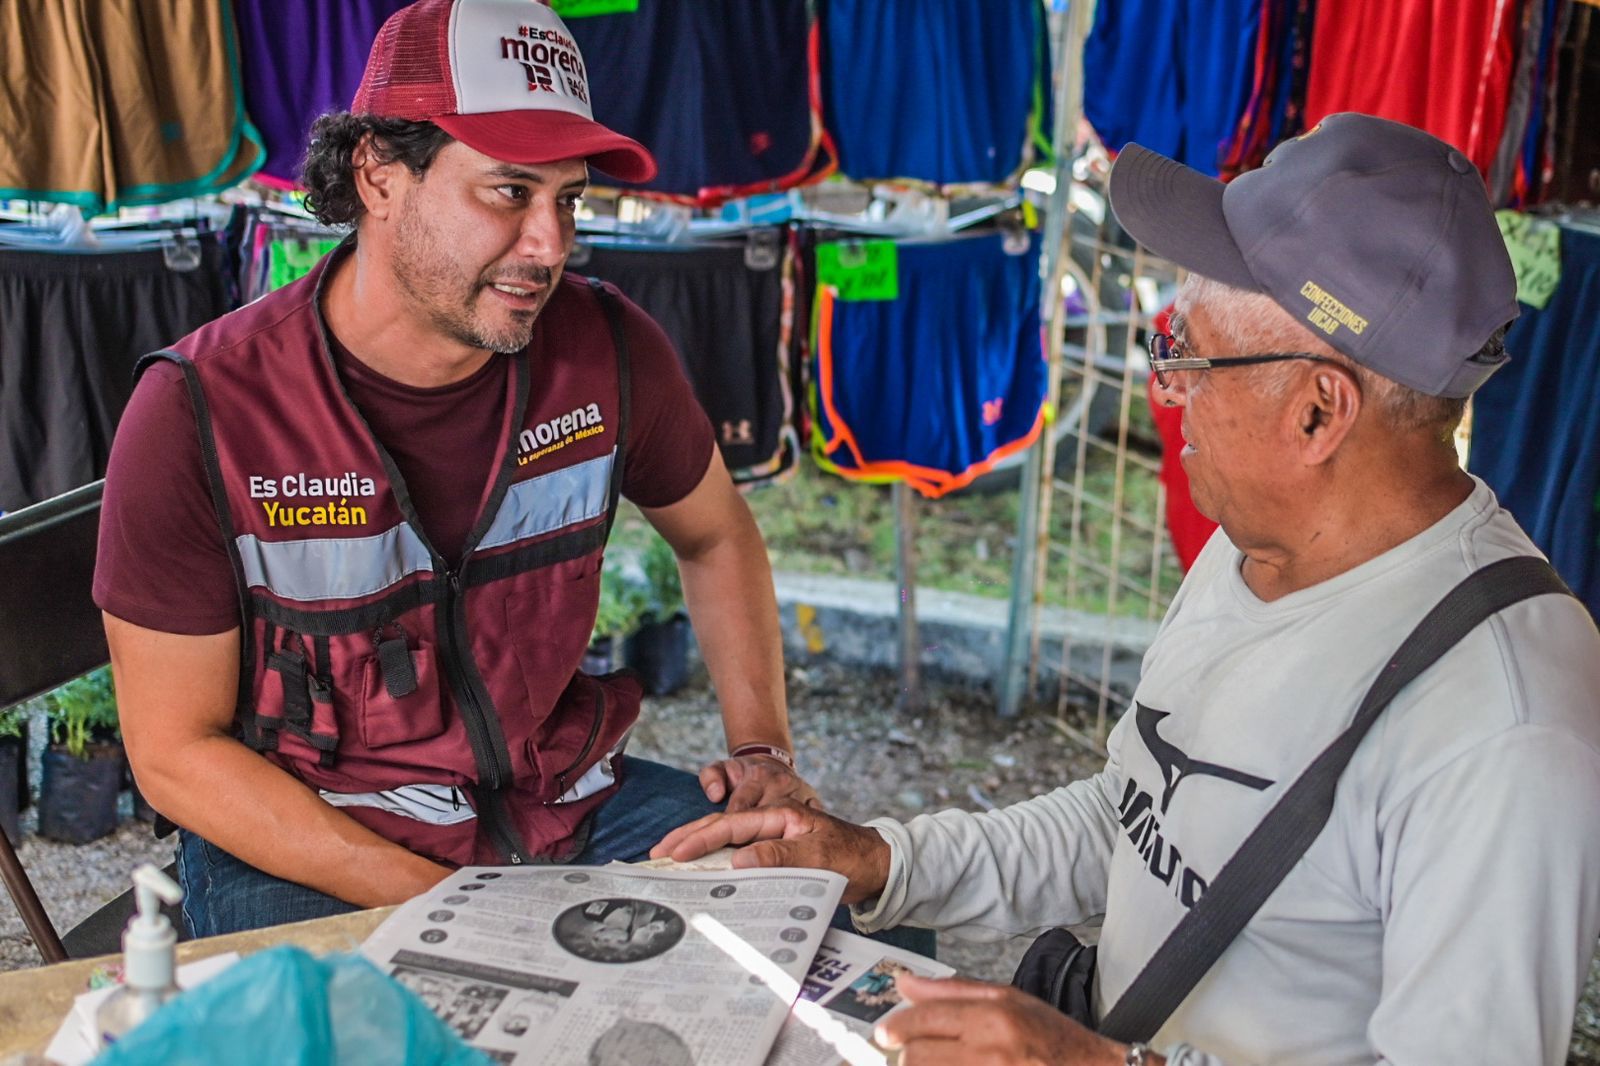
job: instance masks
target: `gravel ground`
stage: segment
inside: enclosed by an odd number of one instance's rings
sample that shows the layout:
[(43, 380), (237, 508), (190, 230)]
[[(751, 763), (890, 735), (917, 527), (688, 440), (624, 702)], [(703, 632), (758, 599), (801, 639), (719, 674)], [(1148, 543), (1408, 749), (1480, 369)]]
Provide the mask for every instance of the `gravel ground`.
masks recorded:
[[(1100, 761), (1063, 738), (1042, 714), (1002, 723), (994, 716), (992, 700), (980, 692), (932, 683), (927, 686), (927, 709), (917, 715), (900, 711), (895, 676), (808, 665), (790, 667), (791, 714), (801, 768), (836, 814), (858, 820), (885, 814), (901, 818), (950, 806), (973, 810), (1017, 801), (1094, 772)], [(170, 843), (154, 841), (146, 825), (128, 819), (114, 835), (85, 847), (54, 844), (28, 835), (19, 853), (59, 928), (67, 928), (124, 888), (127, 871), (140, 860), (170, 861)], [(724, 751), (719, 718), (702, 674), (678, 695), (650, 700), (630, 748), (633, 754), (695, 768)], [(1027, 944), (976, 945), (944, 937), (939, 944), (940, 957), (969, 976), (1007, 981)], [(1580, 1009), (1569, 1064), (1600, 1066), (1600, 963), (1597, 959)], [(0, 970), (26, 968), (39, 961), (13, 910), (0, 907)]]

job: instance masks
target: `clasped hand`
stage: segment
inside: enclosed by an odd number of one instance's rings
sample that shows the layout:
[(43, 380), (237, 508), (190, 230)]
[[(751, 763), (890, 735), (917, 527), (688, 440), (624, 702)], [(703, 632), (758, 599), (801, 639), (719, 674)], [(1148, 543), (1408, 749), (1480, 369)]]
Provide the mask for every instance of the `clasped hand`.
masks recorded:
[(727, 811), (734, 812), (787, 801), (791, 801), (820, 809), (821, 803), (815, 790), (797, 773), (778, 760), (764, 755), (747, 755), (727, 758), (708, 764), (699, 774), (699, 780), (707, 798), (713, 802), (726, 801)]

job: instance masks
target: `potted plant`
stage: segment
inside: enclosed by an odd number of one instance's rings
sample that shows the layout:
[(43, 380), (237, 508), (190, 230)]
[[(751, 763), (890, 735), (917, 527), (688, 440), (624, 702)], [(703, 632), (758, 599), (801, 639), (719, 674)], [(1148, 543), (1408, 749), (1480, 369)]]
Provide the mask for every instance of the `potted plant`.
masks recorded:
[(675, 554), (663, 538), (654, 535), (641, 555), (640, 563), (646, 581), (644, 610), (639, 625), (626, 641), (624, 651), (627, 665), (639, 673), (646, 690), (653, 695), (667, 695), (682, 687), (688, 679), (689, 622), (685, 612), (680, 573)]
[(602, 568), (599, 604), (592, 637), (582, 664), (583, 672), (595, 675), (611, 673), (623, 666), (623, 639), (638, 623), (646, 607), (645, 591), (625, 573), (623, 564), (618, 557), (608, 555)]
[(14, 846), (20, 841), (19, 814), (27, 785), (26, 704), (18, 704), (0, 712), (0, 828)]
[(123, 779), (124, 755), (120, 742), (115, 698), (109, 668), (102, 667), (55, 690), (46, 697), (51, 742), (44, 753), (39, 815), (39, 835), (71, 843), (85, 843), (111, 833), (117, 825), (117, 802)]

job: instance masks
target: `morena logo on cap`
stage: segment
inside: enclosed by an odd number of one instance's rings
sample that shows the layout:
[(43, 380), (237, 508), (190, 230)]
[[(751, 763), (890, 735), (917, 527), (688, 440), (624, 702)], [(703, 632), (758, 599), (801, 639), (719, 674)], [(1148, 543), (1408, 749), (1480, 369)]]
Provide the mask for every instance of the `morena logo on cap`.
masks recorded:
[(565, 111), (591, 119), (592, 115), (587, 72), (577, 44), (553, 10), (539, 3), (489, 3), (464, 0), (456, 7), (451, 35), (459, 114), (478, 114), (533, 108)]
[(500, 57), (516, 61), (526, 74), (528, 92), (564, 92), (584, 102), (588, 102), (587, 79), (581, 56), (572, 40), (556, 31), (522, 25), (518, 27), (518, 37), (500, 37)]

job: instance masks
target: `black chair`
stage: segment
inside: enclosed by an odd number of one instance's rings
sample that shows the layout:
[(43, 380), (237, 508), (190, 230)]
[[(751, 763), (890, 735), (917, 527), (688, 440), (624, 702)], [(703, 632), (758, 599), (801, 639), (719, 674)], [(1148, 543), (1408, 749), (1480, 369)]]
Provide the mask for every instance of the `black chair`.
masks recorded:
[[(109, 656), (100, 614), (91, 597), (98, 534), (103, 482), (97, 482), (0, 517), (0, 710), (31, 699), (107, 662)], [(47, 963), (117, 951), (120, 931), (132, 909), (132, 890), (113, 900), (68, 933), (63, 944), (5, 833), (0, 833), (0, 876), (29, 933)]]

